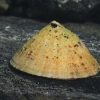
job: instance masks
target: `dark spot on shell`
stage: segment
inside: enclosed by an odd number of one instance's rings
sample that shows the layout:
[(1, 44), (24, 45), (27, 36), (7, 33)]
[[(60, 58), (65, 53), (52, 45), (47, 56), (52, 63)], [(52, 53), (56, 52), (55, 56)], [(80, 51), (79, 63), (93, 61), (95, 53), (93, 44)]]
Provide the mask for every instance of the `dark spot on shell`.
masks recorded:
[(65, 36), (63, 37), (68, 39), (68, 36)]
[(35, 40), (34, 38), (31, 42), (31, 43), (35, 41)]
[(23, 52), (23, 49), (24, 51), (27, 50), (27, 47), (23, 47), (25, 48), (21, 48), (20, 51)]
[(50, 29), (49, 32), (51, 31)]
[(75, 43), (74, 47), (78, 47), (77, 43), (76, 45)]
[(96, 66), (94, 65), (96, 64), (92, 63), (93, 66)]
[(76, 54), (75, 50), (74, 53)]
[(52, 28), (56, 28), (57, 26), (57, 24), (53, 23), (51, 23)]
[(56, 57), (57, 59), (59, 58), (57, 57)]
[(50, 57), (46, 56), (47, 59)]
[(82, 56), (79, 57), (82, 59)]
[(29, 59), (33, 60), (35, 59), (31, 58)]
[(30, 57), (33, 52), (31, 51), (28, 53), (28, 54)]
[(85, 71), (87, 69), (85, 66)]
[(76, 51), (73, 50), (74, 54), (76, 54)]
[(78, 44), (81, 44), (79, 41)]
[(74, 73), (72, 72), (69, 74), (74, 75)]
[(24, 50), (27, 50), (27, 47), (25, 47)]
[(59, 37), (57, 36), (55, 36), (58, 41), (59, 39)]
[(78, 43), (82, 48), (82, 46), (81, 42), (78, 42)]
[(67, 46), (71, 48), (71, 46), (69, 45)]
[(81, 64), (84, 66), (84, 63)]

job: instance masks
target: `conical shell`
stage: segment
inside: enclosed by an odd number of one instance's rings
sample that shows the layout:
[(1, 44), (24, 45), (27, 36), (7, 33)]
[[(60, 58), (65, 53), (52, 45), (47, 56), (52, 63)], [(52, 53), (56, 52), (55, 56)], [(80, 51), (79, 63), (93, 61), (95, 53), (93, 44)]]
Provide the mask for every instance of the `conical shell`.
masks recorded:
[(65, 79), (70, 79), (83, 78), (94, 75), (98, 72), (100, 67), (96, 59), (92, 56), (87, 48), (76, 35), (67, 29), (57, 22), (56, 21), (52, 21), (52, 22), (35, 34), (32, 38), (27, 41), (19, 51), (17, 51), (10, 62), (13, 67), (15, 67), (15, 68), (33, 75), (41, 76), (50, 78)]

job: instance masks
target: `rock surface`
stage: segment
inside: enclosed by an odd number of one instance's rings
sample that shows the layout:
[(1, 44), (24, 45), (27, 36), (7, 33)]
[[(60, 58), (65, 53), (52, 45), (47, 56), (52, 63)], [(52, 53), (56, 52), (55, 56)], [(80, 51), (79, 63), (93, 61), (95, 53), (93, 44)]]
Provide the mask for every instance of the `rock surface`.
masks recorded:
[(0, 14), (5, 15), (18, 16), (22, 17), (33, 18), (44, 21), (48, 20), (52, 21), (50, 20), (57, 20), (77, 22), (93, 21), (99, 23), (100, 23), (100, 0), (0, 0)]
[[(32, 75), (27, 74), (19, 71), (13, 68), (9, 63), (10, 60), (14, 53), (31, 37), (36, 31), (40, 29), (48, 23), (43, 23), (32, 20), (26, 19), (17, 18), (13, 17), (0, 17), (0, 99), (3, 100), (41, 100), (65, 100), (69, 99), (74, 100), (99, 100), (100, 98), (100, 73), (92, 77), (86, 78), (85, 79), (71, 80), (67, 81), (63, 80), (58, 80), (45, 78), (39, 77)], [(64, 23), (63, 25), (77, 34), (90, 50), (90, 51), (92, 54), (98, 61), (100, 64), (100, 25), (91, 23), (78, 24), (68, 23)]]

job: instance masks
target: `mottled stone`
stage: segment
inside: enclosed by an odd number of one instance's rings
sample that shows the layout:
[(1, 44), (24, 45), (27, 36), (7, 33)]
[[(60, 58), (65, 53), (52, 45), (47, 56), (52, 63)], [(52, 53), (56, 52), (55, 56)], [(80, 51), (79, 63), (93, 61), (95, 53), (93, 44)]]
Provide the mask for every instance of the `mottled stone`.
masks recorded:
[[(96, 75), (88, 78), (75, 80), (66, 81), (64, 80), (58, 80), (45, 78), (27, 74), (19, 71), (15, 69), (11, 66), (9, 62), (14, 53), (33, 35), (36, 31), (40, 29), (48, 23), (41, 23), (33, 20), (25, 19), (10, 17), (0, 17), (0, 100), (2, 97), (2, 100), (20, 100), (18, 99), (25, 100), (34, 100), (32, 99), (38, 100), (42, 99), (40, 100), (68, 100), (66, 99), (75, 100), (99, 100), (100, 98), (100, 86), (99, 88), (100, 82), (100, 73), (99, 73)], [(90, 51), (92, 54), (98, 61), (100, 64), (100, 26), (99, 24), (89, 23), (80, 24), (74, 23), (66, 23), (68, 24), (63, 24), (63, 25), (77, 34), (90, 50)]]

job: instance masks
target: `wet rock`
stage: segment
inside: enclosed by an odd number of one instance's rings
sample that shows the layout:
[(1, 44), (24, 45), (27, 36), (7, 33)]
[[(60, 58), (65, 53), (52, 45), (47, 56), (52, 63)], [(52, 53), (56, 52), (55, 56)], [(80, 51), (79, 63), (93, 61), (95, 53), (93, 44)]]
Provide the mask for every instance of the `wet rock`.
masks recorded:
[[(99, 73), (96, 75), (88, 78), (75, 80), (68, 80), (70, 81), (62, 80), (58, 80), (45, 78), (27, 74), (27, 73), (20, 72), (19, 70), (13, 69), (13, 68), (9, 63), (10, 60), (14, 53), (38, 30), (40, 29), (48, 23), (43, 23), (32, 20), (19, 18), (13, 17), (0, 17), (0, 81), (0, 99), (5, 100), (20, 100), (18, 99), (25, 100), (31, 100), (35, 99), (36, 100), (40, 100), (40, 98), (44, 100), (63, 100), (67, 99), (74, 100), (99, 100), (100, 96), (100, 86), (99, 88), (100, 82), (100, 73)], [(100, 64), (100, 26), (99, 24), (87, 23), (83, 24), (67, 23), (68, 24), (64, 24), (64, 26), (76, 33), (86, 45), (90, 50), (90, 51), (92, 54), (98, 61)]]

